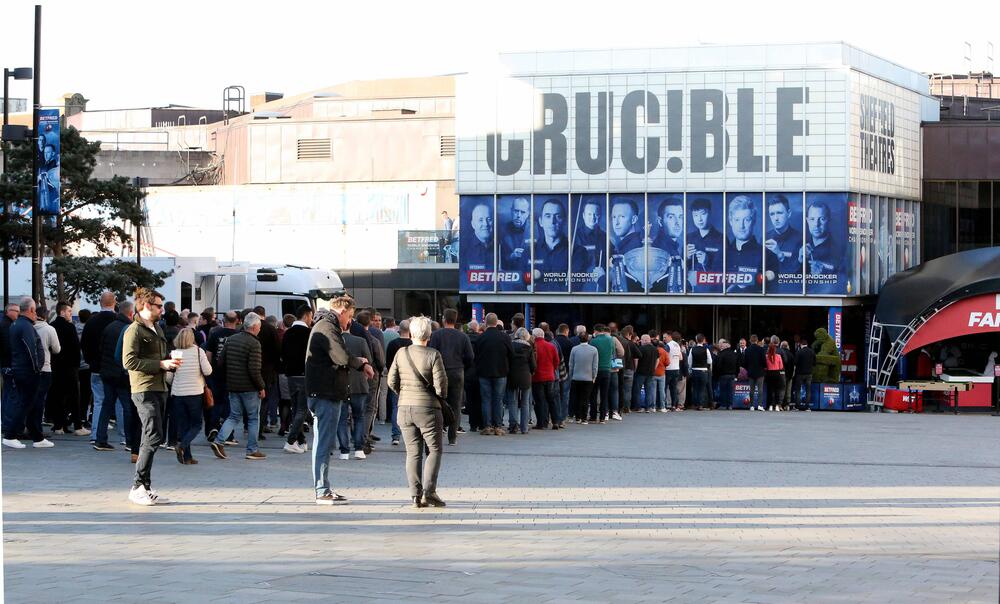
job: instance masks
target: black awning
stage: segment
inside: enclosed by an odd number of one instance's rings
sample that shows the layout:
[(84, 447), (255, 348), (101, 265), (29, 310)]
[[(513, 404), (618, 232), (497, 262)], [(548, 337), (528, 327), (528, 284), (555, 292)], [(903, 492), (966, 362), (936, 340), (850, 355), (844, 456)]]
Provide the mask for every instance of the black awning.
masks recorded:
[[(926, 311), (963, 298), (988, 293), (1000, 293), (1000, 247), (991, 247), (971, 250), (945, 256), (925, 262), (913, 268), (896, 274), (888, 279), (880, 293), (874, 320), (885, 325), (906, 325)], [(893, 339), (898, 335), (900, 328), (887, 327), (888, 335)]]

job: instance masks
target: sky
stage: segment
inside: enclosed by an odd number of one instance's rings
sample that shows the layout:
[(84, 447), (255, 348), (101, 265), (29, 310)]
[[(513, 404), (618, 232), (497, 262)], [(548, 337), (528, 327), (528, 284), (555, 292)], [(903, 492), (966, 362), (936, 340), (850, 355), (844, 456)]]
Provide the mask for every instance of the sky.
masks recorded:
[[(584, 48), (632, 48), (736, 43), (845, 41), (911, 69), (926, 72), (996, 71), (987, 59), (987, 42), (1000, 51), (1000, 31), (992, 20), (968, 18), (958, 27), (944, 4), (893, 0), (820, 2), (782, 0), (763, 2), (717, 0), (713, 2), (507, 0), (503, 2), (399, 2), (395, 0), (356, 2), (293, 0), (266, 3), (201, 1), (51, 0), (43, 3), (41, 103), (56, 104), (64, 93), (79, 92), (90, 100), (89, 109), (161, 106), (170, 103), (220, 109), (223, 89), (229, 85), (244, 85), (248, 95), (269, 91), (293, 95), (350, 80), (472, 72), (494, 61), (498, 52)], [(0, 59), (5, 67), (32, 66), (33, 1), (4, 1)], [(11, 81), (11, 97), (31, 98), (31, 82)], [(972, 44), (972, 62), (967, 61), (965, 41)]]

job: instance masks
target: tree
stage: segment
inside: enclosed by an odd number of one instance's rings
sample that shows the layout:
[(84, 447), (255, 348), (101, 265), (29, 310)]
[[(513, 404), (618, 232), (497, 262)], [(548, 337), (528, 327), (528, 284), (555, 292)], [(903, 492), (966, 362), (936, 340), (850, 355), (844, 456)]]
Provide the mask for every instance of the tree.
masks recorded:
[[(53, 259), (48, 268), (46, 280), (54, 298), (73, 302), (77, 294), (89, 291), (81, 284), (93, 282), (94, 278), (107, 276), (103, 265), (95, 258), (76, 257), (71, 254), (106, 257), (133, 243), (129, 226), (138, 224), (141, 218), (141, 204), (144, 194), (124, 177), (116, 176), (109, 180), (91, 179), (100, 147), (100, 142), (89, 142), (73, 127), (61, 129), (61, 206), (59, 214), (52, 219), (43, 220), (42, 239)], [(8, 199), (13, 207), (11, 218), (0, 226), (0, 234), (9, 237), (12, 243), (9, 250), (0, 250), (12, 260), (24, 254), (32, 239), (30, 212), (33, 179), (32, 168), (32, 145), (23, 144), (10, 146), (8, 184), (0, 184), (0, 199)], [(118, 269), (143, 281), (149, 279), (145, 273), (128, 267), (129, 262), (116, 261)], [(67, 271), (74, 275), (75, 285), (68, 289), (66, 279)], [(87, 275), (89, 269), (97, 272)]]
[(63, 284), (63, 297), (57, 298), (72, 301), (82, 297), (93, 303), (97, 303), (102, 292), (107, 290), (115, 293), (119, 300), (129, 296), (139, 287), (156, 288), (163, 286), (165, 278), (170, 277), (170, 272), (154, 272), (131, 261), (90, 257), (63, 256), (53, 259), (47, 268), (45, 280), (51, 294), (55, 296), (57, 289), (57, 278), (61, 277)]

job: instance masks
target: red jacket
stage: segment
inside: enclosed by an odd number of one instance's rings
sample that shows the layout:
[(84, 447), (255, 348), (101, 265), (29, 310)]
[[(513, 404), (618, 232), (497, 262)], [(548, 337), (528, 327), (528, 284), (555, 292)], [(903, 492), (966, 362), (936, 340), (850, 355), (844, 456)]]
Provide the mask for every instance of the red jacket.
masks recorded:
[(559, 363), (559, 356), (554, 344), (548, 342), (539, 338), (535, 342), (536, 358), (537, 362), (536, 369), (532, 377), (532, 383), (557, 381), (557, 370)]

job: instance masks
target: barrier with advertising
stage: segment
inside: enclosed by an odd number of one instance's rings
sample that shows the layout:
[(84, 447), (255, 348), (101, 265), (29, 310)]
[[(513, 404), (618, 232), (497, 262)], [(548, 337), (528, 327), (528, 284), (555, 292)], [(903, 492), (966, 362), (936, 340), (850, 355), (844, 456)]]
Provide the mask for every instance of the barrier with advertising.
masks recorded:
[(840, 383), (833, 384), (829, 383), (816, 383), (812, 385), (813, 408), (825, 411), (844, 411), (842, 388)]

